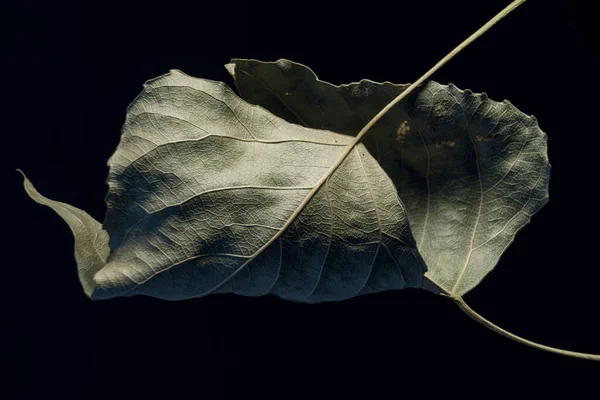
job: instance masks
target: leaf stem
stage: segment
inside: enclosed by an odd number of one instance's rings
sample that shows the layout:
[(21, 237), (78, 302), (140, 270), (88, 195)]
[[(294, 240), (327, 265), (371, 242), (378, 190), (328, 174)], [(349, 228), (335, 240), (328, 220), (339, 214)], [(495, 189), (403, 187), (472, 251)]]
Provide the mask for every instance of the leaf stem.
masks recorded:
[(469, 307), (460, 296), (450, 296), (454, 302), (458, 305), (460, 309), (473, 319), (489, 329), (508, 338), (531, 347), (553, 353), (580, 359), (596, 361), (600, 361), (600, 355), (576, 352), (556, 348), (540, 344), (523, 338), (505, 330), (499, 327), (490, 321), (486, 319)]

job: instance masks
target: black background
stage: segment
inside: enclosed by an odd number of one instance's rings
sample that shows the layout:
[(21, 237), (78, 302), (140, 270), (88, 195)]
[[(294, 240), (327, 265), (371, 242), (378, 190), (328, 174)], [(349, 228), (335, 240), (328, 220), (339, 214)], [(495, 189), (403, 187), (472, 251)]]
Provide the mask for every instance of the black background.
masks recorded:
[[(286, 58), (309, 65), (322, 80), (338, 84), (365, 78), (403, 83), (415, 80), (445, 54), (506, 5), (509, 1), (369, 1), (358, 4), (319, 1), (245, 2), (229, 0), (191, 3), (24, 1), (2, 4), (4, 52), (3, 101), (3, 195), (6, 237), (3, 242), (2, 285), (2, 361), (7, 368), (0, 377), (1, 389), (11, 399), (39, 398), (51, 394), (60, 398), (171, 399), (272, 396), (279, 398), (399, 398), (413, 391), (415, 396), (486, 397), (497, 392), (554, 391), (560, 386), (580, 390), (600, 375), (600, 364), (552, 355), (510, 341), (473, 322), (448, 300), (423, 291), (387, 292), (335, 303), (308, 306), (282, 301), (274, 297), (250, 298), (224, 294), (174, 303), (140, 296), (92, 302), (84, 295), (77, 279), (72, 236), (67, 226), (50, 209), (37, 205), (26, 196), (15, 168), (22, 168), (43, 195), (74, 205), (103, 221), (108, 159), (118, 143), (126, 107), (141, 90), (144, 81), (176, 68), (194, 76), (233, 83), (223, 66), (232, 57), (272, 60)], [(436, 81), (487, 93), (492, 100), (508, 99), (526, 114), (534, 114), (549, 137), (549, 157), (553, 166), (549, 202), (518, 235), (493, 272), (465, 298), (474, 309), (506, 329), (540, 343), (578, 351), (600, 353), (597, 176), (600, 144), (598, 92), (599, 45), (593, 34), (599, 33), (590, 4), (583, 1), (529, 1), (434, 75)]]

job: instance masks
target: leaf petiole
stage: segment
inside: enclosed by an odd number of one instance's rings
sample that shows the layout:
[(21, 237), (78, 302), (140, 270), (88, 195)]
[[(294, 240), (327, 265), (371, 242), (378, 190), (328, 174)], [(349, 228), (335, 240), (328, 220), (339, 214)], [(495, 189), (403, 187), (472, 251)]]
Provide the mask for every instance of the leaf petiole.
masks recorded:
[(469, 307), (463, 299), (459, 296), (449, 296), (459, 307), (464, 312), (470, 317), (484, 326), (491, 330), (517, 342), (521, 343), (534, 348), (561, 355), (576, 358), (596, 361), (600, 361), (600, 355), (576, 352), (567, 350), (560, 349), (540, 344), (523, 338), (499, 327), (490, 321), (486, 319)]

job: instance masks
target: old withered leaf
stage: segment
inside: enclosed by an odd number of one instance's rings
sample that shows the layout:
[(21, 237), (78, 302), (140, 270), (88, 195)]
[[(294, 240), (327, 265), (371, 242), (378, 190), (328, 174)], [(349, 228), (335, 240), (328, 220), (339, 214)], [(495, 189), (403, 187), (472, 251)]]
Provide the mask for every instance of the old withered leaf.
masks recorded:
[[(425, 266), (416, 249), (403, 206), (390, 179), (362, 145), (356, 145), (333, 175), (330, 168), (352, 140), (351, 136), (312, 129), (289, 123), (261, 108), (245, 102), (223, 83), (189, 77), (179, 71), (172, 72), (147, 82), (143, 91), (129, 107), (119, 146), (109, 161), (107, 212), (103, 227), (80, 209), (46, 199), (26, 180), (27, 191), (35, 200), (52, 208), (70, 224), (76, 239), (76, 254), (100, 248), (100, 256), (77, 257), (80, 269), (94, 272), (80, 275), (86, 294), (94, 299), (140, 294), (174, 300), (227, 292), (251, 296), (274, 294), (293, 301), (312, 302), (338, 300), (382, 290), (421, 286)], [(281, 229), (318, 181), (328, 176), (327, 180), (286, 230)]]
[[(512, 241), (515, 235), (548, 200), (550, 168), (547, 156), (546, 136), (539, 128), (535, 119), (522, 113), (507, 101), (497, 102), (489, 100), (485, 94), (481, 95), (428, 81), (393, 108), (370, 130), (363, 142), (393, 181), (406, 208), (414, 237), (427, 266), (425, 285), (430, 290), (461, 296), (473, 288), (494, 268), (503, 252)], [(240, 94), (246, 101), (263, 106), (273, 113), (293, 123), (355, 136), (365, 124), (393, 99), (409, 86), (375, 82), (368, 80), (338, 86), (322, 81), (306, 66), (286, 60), (274, 62), (234, 59), (226, 67), (233, 76)]]

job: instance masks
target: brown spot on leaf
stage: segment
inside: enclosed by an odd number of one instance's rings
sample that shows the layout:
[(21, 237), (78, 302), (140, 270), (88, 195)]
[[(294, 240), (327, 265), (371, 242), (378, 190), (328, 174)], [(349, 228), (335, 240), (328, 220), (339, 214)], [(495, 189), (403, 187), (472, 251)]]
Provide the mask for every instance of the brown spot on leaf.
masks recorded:
[(442, 118), (446, 116), (450, 108), (450, 103), (448, 100), (444, 100), (442, 101), (441, 101), (437, 107), (436, 106), (435, 113), (436, 117)]
[(477, 142), (487, 142), (492, 140), (495, 138), (492, 136), (486, 136), (476, 135), (475, 138)]
[(456, 142), (452, 140), (445, 140), (435, 143), (435, 147), (438, 148), (443, 148), (441, 147), (448, 148), (453, 148), (456, 146)]
[(405, 143), (404, 142), (405, 137), (410, 129), (411, 129), (406, 120), (402, 122), (397, 131), (397, 141), (401, 144)]

